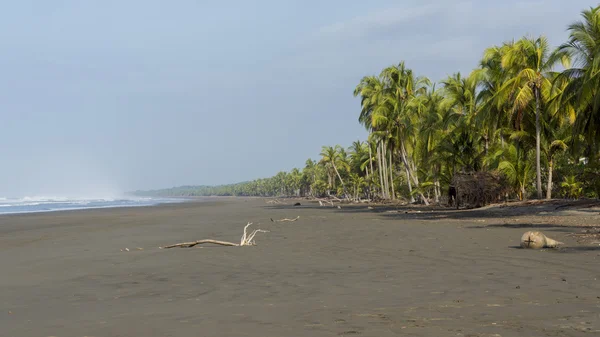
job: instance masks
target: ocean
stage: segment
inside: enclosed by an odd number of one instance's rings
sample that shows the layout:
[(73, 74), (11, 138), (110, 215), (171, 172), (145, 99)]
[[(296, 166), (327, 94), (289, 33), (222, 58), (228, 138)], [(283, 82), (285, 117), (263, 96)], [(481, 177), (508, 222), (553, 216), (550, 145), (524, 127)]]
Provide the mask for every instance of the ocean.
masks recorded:
[(0, 214), (12, 214), (76, 210), (106, 208), (129, 207), (149, 206), (167, 203), (171, 203), (182, 202), (182, 199), (169, 198), (131, 197), (109, 198), (80, 198), (40, 197), (8, 198), (4, 198), (0, 197)]

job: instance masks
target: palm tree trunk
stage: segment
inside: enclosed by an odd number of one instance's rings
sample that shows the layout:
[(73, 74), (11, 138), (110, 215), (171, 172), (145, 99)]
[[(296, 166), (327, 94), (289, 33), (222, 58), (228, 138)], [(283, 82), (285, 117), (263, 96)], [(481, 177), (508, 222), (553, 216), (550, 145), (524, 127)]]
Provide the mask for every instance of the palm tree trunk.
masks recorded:
[(413, 203), (415, 202), (414, 196), (412, 192), (412, 187), (410, 171), (409, 165), (408, 165), (405, 152), (404, 153), (404, 148), (403, 141), (401, 141), (401, 156), (403, 164), (405, 168), (407, 178), (407, 182), (410, 196), (410, 202)]
[[(412, 178), (416, 188), (420, 187), (419, 186), (419, 181), (417, 175), (411, 172), (417, 172), (417, 168), (415, 164), (411, 162), (407, 155), (404, 145), (403, 141), (401, 141), (402, 156), (403, 156), (405, 162), (408, 169), (409, 176), (408, 179)], [(419, 192), (419, 195), (425, 204), (425, 205), (429, 205), (429, 203), (427, 199), (423, 194), (422, 192)]]
[(339, 172), (336, 167), (334, 162), (332, 162), (332, 165), (341, 183), (345, 196), (347, 197), (347, 191), (345, 185)]
[(546, 199), (551, 199), (552, 197), (552, 189), (553, 163), (553, 159), (551, 158), (549, 159), (548, 170), (548, 177), (546, 193)]
[(403, 164), (405, 168), (407, 178), (407, 182), (409, 191), (410, 199), (410, 203), (414, 203), (415, 201), (412, 191), (412, 184), (411, 182), (409, 170), (407, 165), (403, 162)]
[(441, 166), (438, 164), (436, 168), (435, 183), (435, 187), (436, 187), (439, 198), (437, 201), (438, 205), (440, 202), (441, 196), (442, 196), (440, 184), (439, 177), (441, 170)]
[(372, 175), (374, 172), (373, 167), (372, 152), (371, 145), (367, 140), (367, 143), (369, 151), (369, 160), (371, 172)]
[(389, 175), (390, 179), (391, 191), (391, 199), (394, 200), (395, 200), (395, 194), (393, 178), (393, 171), (392, 156), (392, 152), (390, 149), (389, 156), (390, 163), (389, 164), (390, 170)]
[(540, 113), (540, 98), (539, 89), (535, 88), (536, 108), (536, 171), (537, 179), (536, 183), (537, 191), (537, 195), (538, 199), (542, 199), (542, 192), (541, 171), (541, 162), (540, 158), (541, 152), (541, 136)]
[(381, 152), (381, 148), (378, 144), (377, 149), (378, 169), (379, 173), (380, 183), (380, 189), (381, 197), (385, 199), (384, 191), (383, 186), (383, 176), (382, 169)]
[(389, 199), (389, 193), (388, 178), (386, 154), (386, 147), (384, 143), (382, 141), (381, 145), (382, 151), (382, 162), (383, 176), (384, 186), (383, 187), (385, 191), (384, 194), (386, 199)]

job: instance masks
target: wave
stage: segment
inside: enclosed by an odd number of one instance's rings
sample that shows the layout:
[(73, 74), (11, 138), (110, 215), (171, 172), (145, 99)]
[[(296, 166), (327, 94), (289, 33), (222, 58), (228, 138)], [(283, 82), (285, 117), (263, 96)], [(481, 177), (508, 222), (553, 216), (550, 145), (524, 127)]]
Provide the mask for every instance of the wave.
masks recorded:
[(16, 203), (4, 204), (0, 204), (0, 207), (7, 207), (24, 206), (36, 206), (41, 204), (43, 203), (35, 202), (33, 203)]
[(96, 198), (87, 199), (81, 198), (47, 197), (37, 197), (9, 198), (0, 202), (0, 214), (30, 213), (39, 212), (77, 210), (99, 208), (133, 207), (140, 206), (150, 206), (163, 203), (181, 202), (181, 199), (155, 198)]

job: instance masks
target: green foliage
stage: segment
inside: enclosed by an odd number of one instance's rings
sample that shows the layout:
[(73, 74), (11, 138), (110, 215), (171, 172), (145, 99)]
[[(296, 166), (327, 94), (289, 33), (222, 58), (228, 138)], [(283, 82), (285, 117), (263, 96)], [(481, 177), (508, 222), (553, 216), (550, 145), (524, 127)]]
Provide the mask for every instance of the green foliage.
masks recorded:
[(573, 174), (572, 176), (565, 177), (563, 183), (562, 181), (561, 186), (562, 192), (565, 198), (576, 199), (578, 199), (581, 195), (583, 191), (583, 188), (581, 187), (581, 183), (577, 182), (576, 178)]

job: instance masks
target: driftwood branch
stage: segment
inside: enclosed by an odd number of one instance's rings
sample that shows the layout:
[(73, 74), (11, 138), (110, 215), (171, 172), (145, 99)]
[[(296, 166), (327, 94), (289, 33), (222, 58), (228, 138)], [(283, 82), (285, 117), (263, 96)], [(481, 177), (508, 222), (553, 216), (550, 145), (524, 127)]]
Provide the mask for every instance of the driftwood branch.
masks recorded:
[(239, 246), (239, 244), (223, 241), (208, 239), (204, 239), (206, 240), (200, 240), (192, 242), (184, 242), (162, 247), (159, 248), (164, 249), (179, 247), (182, 248), (190, 248), (200, 244), (210, 243), (219, 245), (228, 246)]
[(282, 204), (280, 203), (282, 202), (277, 199), (273, 199), (275, 200), (269, 200), (265, 202), (268, 204)]
[(260, 232), (266, 233), (268, 231), (260, 229), (257, 229), (253, 231), (250, 235), (247, 235), (247, 228), (253, 224), (249, 222), (244, 228), (244, 232), (239, 245), (244, 246), (255, 245), (255, 243), (253, 240), (256, 234)]
[(278, 220), (273, 220), (271, 217), (271, 221), (274, 222), (293, 222), (297, 221), (300, 217), (299, 216), (295, 217), (297, 218), (291, 219), (286, 218)]
[(248, 236), (247, 228), (253, 224), (249, 222), (244, 228), (243, 234), (239, 244), (231, 242), (209, 239), (200, 240), (191, 242), (186, 242), (160, 247), (161, 249), (165, 249), (178, 247), (183, 248), (190, 248), (200, 244), (210, 243), (219, 245), (228, 246), (247, 246), (256, 245), (254, 238), (258, 232), (267, 233), (268, 231), (260, 229), (253, 230)]

